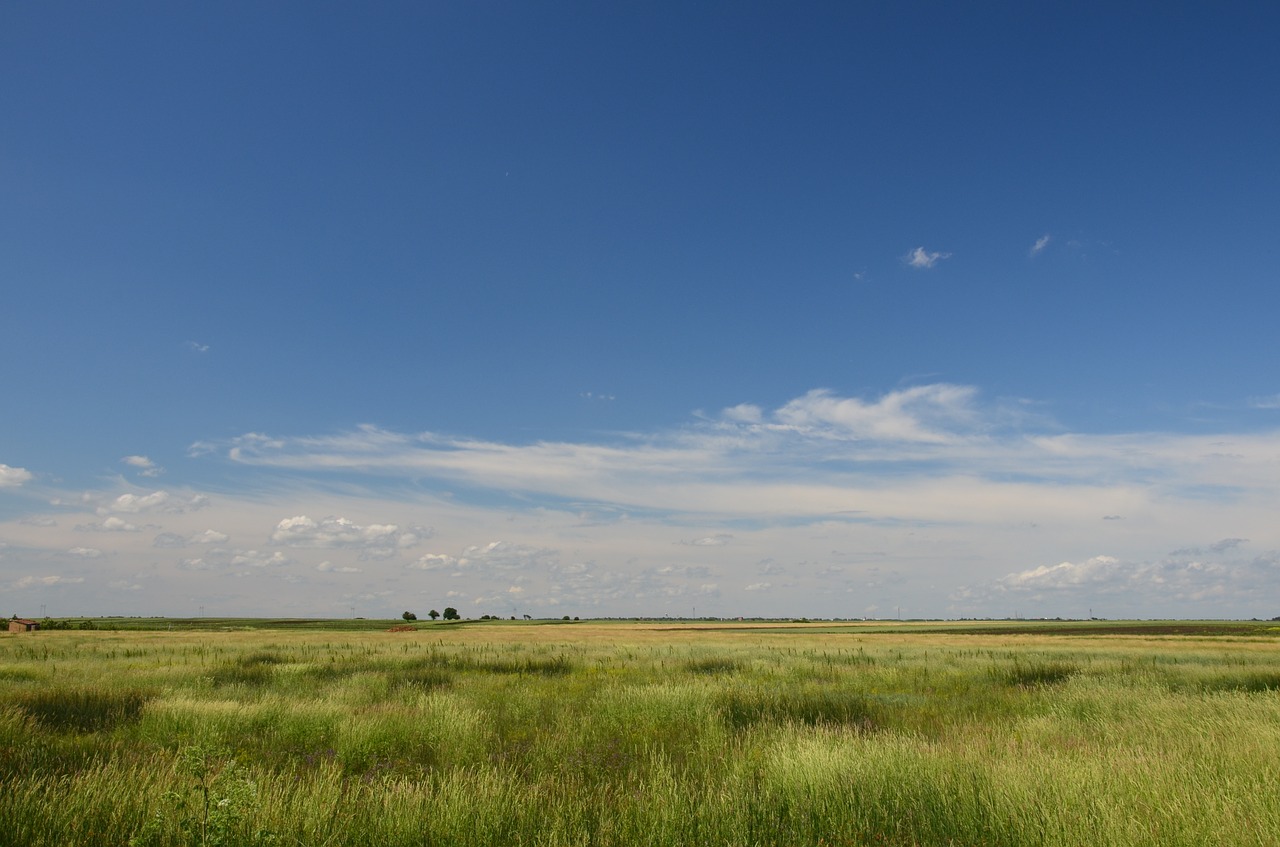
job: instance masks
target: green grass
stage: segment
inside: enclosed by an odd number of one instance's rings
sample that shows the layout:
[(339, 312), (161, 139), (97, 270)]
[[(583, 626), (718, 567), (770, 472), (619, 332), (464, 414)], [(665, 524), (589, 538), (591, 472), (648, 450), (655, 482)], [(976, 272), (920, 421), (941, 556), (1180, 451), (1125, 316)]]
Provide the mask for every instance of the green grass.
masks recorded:
[(929, 625), (693, 625), (601, 623), (546, 627), (523, 622), (432, 625), (393, 634), (382, 624), (367, 631), (264, 626), (222, 631), (62, 631), (0, 637), (0, 839), (26, 845), (559, 845), (1271, 845), (1280, 837), (1280, 649), (1270, 628), (1172, 634), (1134, 625), (1135, 632), (1060, 633), (1034, 623), (1011, 633)]

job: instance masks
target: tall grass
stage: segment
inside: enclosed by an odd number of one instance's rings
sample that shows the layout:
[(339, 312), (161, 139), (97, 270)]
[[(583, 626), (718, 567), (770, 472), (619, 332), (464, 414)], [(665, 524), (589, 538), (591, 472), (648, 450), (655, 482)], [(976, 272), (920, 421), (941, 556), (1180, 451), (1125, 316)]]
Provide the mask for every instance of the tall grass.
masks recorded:
[(1280, 650), (1268, 639), (991, 637), (754, 629), (717, 633), (584, 626), (573, 628), (479, 628), (409, 633), (52, 633), (0, 639), (0, 841), (29, 845), (98, 844), (494, 845), (867, 845), (1260, 845), (1280, 843)]

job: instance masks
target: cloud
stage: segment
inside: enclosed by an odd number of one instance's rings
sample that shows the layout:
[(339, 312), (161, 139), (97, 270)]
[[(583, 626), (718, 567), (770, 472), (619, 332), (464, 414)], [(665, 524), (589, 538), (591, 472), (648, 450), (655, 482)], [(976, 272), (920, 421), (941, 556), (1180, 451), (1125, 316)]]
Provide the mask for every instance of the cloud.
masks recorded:
[(502, 541), (494, 541), (483, 545), (471, 545), (465, 548), (459, 556), (437, 553), (425, 554), (409, 567), (421, 570), (436, 571), (448, 571), (458, 575), (470, 575), (491, 578), (516, 572), (538, 571), (545, 572), (559, 564), (558, 551)]
[(1114, 590), (1120, 585), (1129, 581), (1133, 571), (1132, 567), (1111, 556), (1101, 555), (1076, 563), (1065, 561), (1049, 566), (1041, 566), (1008, 575), (1001, 579), (997, 585), (1007, 590), (1059, 590), (1070, 587), (1091, 586), (1110, 587)]
[(163, 468), (157, 465), (147, 457), (139, 455), (131, 455), (121, 458), (121, 462), (134, 468), (138, 469), (140, 476), (149, 477), (155, 477), (165, 472)]
[(1280, 551), (1249, 558), (1224, 556), (1239, 547), (1243, 539), (1226, 539), (1207, 546), (1207, 552), (1198, 547), (1184, 548), (1158, 560), (1145, 561), (1100, 554), (1077, 562), (1065, 561), (1011, 573), (996, 581), (988, 590), (991, 596), (1003, 595), (1023, 601), (1040, 602), (1051, 608), (1076, 608), (1088, 604), (1121, 610), (1107, 616), (1121, 616), (1142, 603), (1167, 608), (1196, 608), (1203, 612), (1222, 604), (1256, 604), (1260, 594), (1266, 594), (1280, 577)]
[(1209, 545), (1209, 550), (1214, 553), (1222, 553), (1239, 547), (1249, 542), (1248, 539), (1240, 538), (1225, 538), (1213, 543)]
[[(403, 434), (370, 427), (326, 437), (269, 438), (257, 435), (231, 441), (226, 454), (234, 463), (318, 474), (342, 472), (459, 484), (489, 504), (506, 503), (517, 509), (546, 508), (624, 514), (633, 521), (646, 515), (685, 515), (688, 520), (815, 520), (987, 522), (995, 514), (1036, 524), (1054, 513), (1076, 517), (1089, 504), (1088, 520), (1097, 522), (1099, 514), (1138, 516), (1153, 497), (1224, 502), (1255, 489), (1261, 497), (1272, 486), (1262, 469), (1280, 457), (1280, 433), (1185, 435), (1142, 433), (1127, 435), (1063, 434), (1052, 424), (1027, 415), (1023, 403), (984, 400), (973, 386), (936, 383), (891, 391), (877, 397), (844, 396), (818, 388), (748, 422), (737, 411), (649, 437), (619, 436), (611, 443), (542, 442), (514, 444), (444, 437), (433, 433)], [(297, 543), (317, 529), (285, 527), (281, 531)]]
[(42, 577), (26, 576), (10, 583), (10, 589), (21, 590), (34, 587), (46, 587), (67, 584), (77, 584), (85, 582), (83, 577), (65, 577), (58, 575), (51, 575)]
[(100, 516), (113, 513), (130, 514), (160, 513), (179, 514), (204, 508), (210, 503), (205, 495), (180, 496), (160, 489), (146, 494), (125, 493), (118, 496), (109, 502), (98, 507), (97, 511)]
[(752, 592), (759, 591), (767, 591), (773, 587), (771, 583), (767, 582), (757, 582), (745, 586), (744, 590)]
[(721, 413), (722, 417), (730, 421), (750, 424), (762, 422), (763, 411), (758, 405), (745, 403), (724, 409)]
[[(1280, 409), (1280, 394), (1250, 397), (1248, 403), (1251, 408), (1258, 409)], [(0, 465), (0, 473), (5, 466)]]
[(32, 480), (34, 475), (24, 468), (16, 467), (12, 467), (5, 464), (0, 464), (0, 489), (7, 488), (16, 488)]
[(280, 551), (265, 552), (254, 549), (239, 549), (213, 548), (199, 557), (194, 557), (181, 560), (178, 565), (179, 569), (197, 571), (201, 570), (237, 568), (250, 568), (256, 570), (279, 567), (290, 564), (294, 561)]
[(1045, 234), (1036, 240), (1029, 250), (1028, 255), (1033, 257), (1037, 255), (1047, 247), (1051, 241), (1051, 237), (1049, 234)]
[(115, 516), (110, 516), (99, 522), (76, 525), (75, 530), (82, 532), (140, 532), (142, 528)]
[(344, 518), (331, 516), (316, 521), (305, 515), (280, 520), (271, 536), (271, 543), (282, 546), (333, 549), (342, 548), (359, 550), (362, 558), (390, 558), (402, 550), (415, 546), (431, 532), (424, 528), (415, 527), (403, 531), (395, 524), (371, 524), (362, 526)]
[(327, 560), (316, 565), (315, 570), (322, 572), (344, 573), (345, 574), (362, 573), (363, 569), (352, 566), (337, 566)]
[(734, 537), (730, 534), (721, 533), (715, 535), (698, 538), (691, 541), (681, 541), (682, 544), (693, 546), (708, 547), (723, 546), (729, 543)]
[(74, 547), (66, 551), (70, 554), (79, 558), (94, 559), (103, 557), (103, 553), (100, 549), (85, 547)]
[(157, 535), (153, 542), (153, 546), (164, 548), (181, 548), (189, 545), (212, 544), (223, 544), (229, 540), (230, 536), (225, 533), (210, 529), (188, 536), (171, 532), (164, 532)]
[(207, 353), (210, 349), (209, 345), (190, 340), (185, 343), (185, 345), (188, 349), (198, 353)]
[(452, 571), (458, 567), (458, 559), (452, 556), (441, 554), (428, 553), (423, 555), (415, 562), (408, 566), (416, 569), (432, 571)]
[(922, 247), (917, 247), (902, 258), (908, 266), (917, 269), (931, 269), (940, 261), (951, 257), (952, 253), (928, 252)]
[(872, 403), (856, 398), (841, 398), (824, 389), (816, 389), (786, 404), (775, 413), (774, 418), (779, 424), (830, 437), (839, 438), (941, 443), (955, 439), (957, 429), (972, 428), (978, 419), (972, 405), (977, 391), (970, 387), (945, 384), (935, 384), (891, 392)]

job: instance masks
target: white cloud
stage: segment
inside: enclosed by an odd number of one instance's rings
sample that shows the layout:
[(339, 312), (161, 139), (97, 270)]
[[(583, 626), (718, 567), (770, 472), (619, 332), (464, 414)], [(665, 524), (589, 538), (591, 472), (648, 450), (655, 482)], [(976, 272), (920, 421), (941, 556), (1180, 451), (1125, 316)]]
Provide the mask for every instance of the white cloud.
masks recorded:
[(1064, 561), (1054, 565), (1046, 565), (1007, 575), (998, 582), (1001, 587), (1012, 590), (1058, 590), (1068, 587), (1078, 587), (1083, 585), (1116, 586), (1127, 581), (1132, 571), (1130, 566), (1111, 556), (1101, 555), (1076, 563)]
[(449, 571), (459, 574), (477, 575), (486, 578), (514, 572), (531, 571), (543, 572), (559, 564), (558, 551), (502, 541), (495, 541), (482, 545), (472, 545), (465, 548), (458, 557), (437, 553), (424, 554), (411, 567), (422, 570), (437, 571)]
[(972, 405), (977, 393), (972, 387), (943, 384), (934, 384), (891, 392), (872, 403), (856, 398), (841, 398), (824, 389), (813, 390), (781, 407), (774, 416), (779, 423), (811, 433), (819, 433), (833, 437), (887, 441), (931, 442), (938, 443), (956, 440), (960, 430), (970, 429), (980, 420)]
[(94, 559), (103, 557), (103, 553), (100, 549), (85, 547), (74, 547), (66, 551), (70, 554), (79, 558)]
[(362, 573), (363, 569), (352, 566), (338, 566), (327, 560), (325, 560), (316, 565), (315, 570), (322, 572), (343, 573), (347, 574)]
[(75, 529), (82, 532), (139, 532), (142, 528), (115, 516), (110, 516), (101, 521), (77, 525)]
[(271, 535), (271, 543), (285, 546), (328, 549), (343, 548), (359, 550), (362, 558), (390, 558), (400, 551), (417, 545), (431, 531), (416, 527), (403, 531), (395, 524), (370, 524), (362, 526), (344, 518), (331, 516), (315, 521), (304, 514), (281, 520)]
[(762, 409), (758, 405), (745, 403), (724, 409), (721, 414), (724, 419), (740, 423), (760, 423), (762, 420)]
[(1144, 604), (1167, 609), (1199, 609), (1203, 615), (1225, 603), (1237, 607), (1257, 603), (1259, 597), (1273, 595), (1276, 582), (1280, 577), (1280, 551), (1249, 557), (1235, 554), (1245, 541), (1231, 538), (1200, 547), (1185, 548), (1154, 560), (1136, 560), (1101, 554), (1076, 562), (1066, 561), (1015, 572), (1001, 578), (985, 589), (967, 590), (968, 597), (1000, 597), (1039, 604), (1048, 609), (1072, 608), (1079, 613), (1084, 605), (1106, 609), (1109, 617), (1130, 615)]
[(767, 591), (773, 587), (771, 583), (767, 582), (757, 582), (745, 586), (744, 590), (752, 592), (759, 591)]
[[(158, 605), (181, 603), (162, 592), (197, 591), (237, 598), (242, 607), (272, 614), (284, 600), (235, 584), (229, 576), (303, 580), (287, 599), (299, 614), (338, 612), (358, 588), (373, 596), (385, 590), (401, 612), (408, 593), (440, 608), (445, 590), (509, 601), (474, 613), (674, 613), (735, 614), (850, 615), (869, 607), (972, 616), (1043, 608), (1051, 615), (1088, 609), (1073, 600), (1137, 572), (1136, 587), (1163, 578), (1165, 588), (1149, 593), (1151, 613), (1179, 611), (1199, 591), (1208, 612), (1262, 614), (1257, 600), (1280, 593), (1280, 576), (1260, 563), (1280, 547), (1275, 467), (1280, 467), (1280, 432), (1078, 434), (1025, 412), (1026, 403), (984, 397), (972, 386), (938, 383), (858, 396), (822, 388), (770, 406), (744, 403), (664, 431), (561, 442), (512, 443), (368, 428), (306, 438), (247, 435), (216, 448), (264, 488), (203, 501), (190, 490), (129, 488), (65, 495), (41, 517), (0, 519), (10, 580), (16, 562), (70, 563), (77, 541), (104, 553), (93, 565), (95, 584), (142, 582)], [(156, 561), (165, 579), (143, 582), (132, 571)], [(1214, 566), (1246, 576), (1211, 581)], [(1099, 551), (1121, 565), (1090, 560)], [(1144, 596), (1135, 587), (1109, 597)], [(98, 534), (70, 534), (77, 524)]]
[(23, 468), (17, 467), (12, 467), (5, 464), (0, 464), (0, 489), (7, 488), (16, 488), (30, 481), (34, 478), (32, 473)]
[(177, 495), (162, 490), (158, 490), (145, 494), (124, 493), (109, 502), (98, 507), (97, 512), (101, 515), (114, 513), (131, 514), (160, 513), (179, 514), (203, 508), (209, 504), (208, 497), (199, 494), (187, 496)]
[(1037, 255), (1045, 249), (1052, 240), (1050, 234), (1045, 234), (1036, 240), (1035, 242), (1029, 250), (1029, 255), (1033, 257)]
[(148, 457), (139, 455), (132, 455), (121, 458), (121, 462), (139, 470), (139, 476), (150, 477), (154, 477), (158, 476), (164, 472), (164, 468), (157, 465)]
[(292, 561), (280, 551), (268, 553), (250, 549), (251, 550), (236, 550), (230, 551), (230, 559), (229, 563), (233, 566), (248, 566), (258, 568), (274, 567), (287, 564)]
[(428, 553), (423, 555), (415, 562), (408, 566), (413, 568), (432, 571), (437, 570), (455, 570), (458, 566), (458, 559), (449, 555)]
[(198, 353), (207, 353), (210, 349), (209, 345), (196, 342), (197, 341), (187, 341), (185, 345), (188, 349)]
[(692, 546), (713, 547), (723, 546), (729, 543), (734, 537), (730, 534), (721, 533), (715, 535), (698, 538), (691, 541), (681, 542)]
[[(1280, 394), (1275, 394), (1266, 396), (1256, 396), (1249, 398), (1249, 407), (1256, 409), (1280, 409)], [(1, 465), (0, 469), (4, 469)]]
[(904, 256), (903, 260), (908, 266), (918, 269), (931, 269), (940, 261), (951, 257), (952, 253), (934, 252), (927, 251), (922, 247), (917, 247)]

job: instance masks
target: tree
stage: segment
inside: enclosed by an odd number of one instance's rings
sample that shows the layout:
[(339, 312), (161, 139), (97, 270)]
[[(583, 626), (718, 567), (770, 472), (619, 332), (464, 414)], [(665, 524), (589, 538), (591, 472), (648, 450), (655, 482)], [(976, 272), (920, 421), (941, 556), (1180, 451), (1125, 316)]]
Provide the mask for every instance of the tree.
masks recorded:
[(418, 619), (415, 613), (408, 611), (402, 613), (402, 618), (406, 621), (414, 621)]
[(443, 614), (444, 620), (459, 620), (460, 616), (455, 607), (446, 607)]
[(433, 609), (427, 615), (434, 621), (441, 616), (437, 610)]

